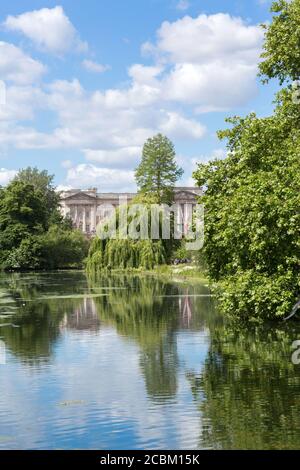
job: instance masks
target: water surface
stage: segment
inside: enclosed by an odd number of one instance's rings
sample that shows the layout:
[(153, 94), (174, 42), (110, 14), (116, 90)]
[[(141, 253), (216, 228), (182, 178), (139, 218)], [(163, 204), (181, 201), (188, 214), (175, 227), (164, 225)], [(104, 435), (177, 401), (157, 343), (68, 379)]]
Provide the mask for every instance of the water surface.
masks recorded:
[(0, 364), (0, 449), (223, 449), (300, 448), (300, 366), (293, 365), (291, 359), (293, 341), (300, 338), (300, 326), (296, 324), (270, 326), (258, 329), (232, 329), (217, 312), (207, 287), (200, 285), (187, 286), (151, 278), (116, 276), (91, 280), (78, 271), (48, 274), (8, 274), (0, 276), (0, 362), (4, 362), (4, 344), (6, 353), (5, 364)]

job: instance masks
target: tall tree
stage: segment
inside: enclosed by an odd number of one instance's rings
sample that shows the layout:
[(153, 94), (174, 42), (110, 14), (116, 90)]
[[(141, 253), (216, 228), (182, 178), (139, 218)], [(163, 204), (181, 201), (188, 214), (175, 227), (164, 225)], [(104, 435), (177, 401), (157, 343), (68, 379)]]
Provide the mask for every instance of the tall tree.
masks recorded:
[(36, 190), (32, 185), (19, 181), (13, 181), (2, 193), (0, 201), (0, 243), (1, 255), (6, 250), (12, 249), (18, 246), (23, 239), (33, 234), (41, 233), (45, 230), (47, 223), (47, 213), (41, 197), (41, 192)]
[(176, 156), (173, 143), (165, 136), (158, 134), (155, 136), (148, 139), (144, 145), (143, 150), (141, 163), (136, 170), (135, 175), (136, 180), (140, 193), (154, 195), (155, 199), (158, 204), (165, 203), (171, 203), (173, 199), (173, 192), (176, 181), (182, 176), (183, 170), (176, 164), (175, 157)]
[[(194, 177), (200, 186), (207, 187), (203, 199), (206, 209), (205, 225), (206, 237), (204, 250), (211, 277), (221, 282), (227, 293), (220, 302), (224, 310), (240, 319), (276, 319), (288, 315), (300, 294), (300, 179), (300, 106), (294, 99), (293, 91), (290, 85), (277, 95), (275, 112), (269, 117), (259, 118), (253, 113), (245, 118), (235, 117), (227, 120), (232, 127), (219, 133), (219, 137), (227, 139), (228, 155), (226, 159), (199, 165)], [(297, 77), (300, 53), (300, 41), (295, 40), (299, 35), (300, 26), (299, 4), (300, 0), (289, 2), (282, 1), (273, 3), (274, 19), (267, 29), (261, 71), (268, 78), (277, 78), (281, 81), (291, 82)]]
[(262, 55), (263, 61), (259, 64), (260, 71), (260, 75), (267, 81), (272, 78), (278, 78), (282, 85), (285, 81), (295, 80), (299, 80), (300, 76), (300, 0), (284, 1), (286, 0), (280, 0), (273, 3), (270, 11), (275, 13), (271, 25), (263, 25), (265, 32), (265, 41)]
[(59, 201), (60, 197), (58, 192), (57, 192), (53, 182), (54, 178), (54, 175), (51, 175), (45, 170), (40, 171), (37, 167), (28, 167), (19, 171), (14, 180), (26, 183), (32, 185), (36, 190), (40, 191), (41, 197), (45, 208), (47, 212), (48, 226), (54, 223), (60, 222), (62, 218), (59, 211)]
[[(55, 204), (56, 195), (51, 187), (51, 179), (46, 172), (29, 171), (23, 173), (6, 187), (0, 190), (0, 268), (8, 270), (41, 269), (48, 268), (52, 269), (60, 267), (80, 266), (87, 253), (88, 243), (83, 234), (69, 229), (68, 224), (62, 223), (51, 225), (56, 216), (60, 217), (57, 204)], [(25, 181), (33, 181), (36, 176), (35, 184), (30, 184)]]

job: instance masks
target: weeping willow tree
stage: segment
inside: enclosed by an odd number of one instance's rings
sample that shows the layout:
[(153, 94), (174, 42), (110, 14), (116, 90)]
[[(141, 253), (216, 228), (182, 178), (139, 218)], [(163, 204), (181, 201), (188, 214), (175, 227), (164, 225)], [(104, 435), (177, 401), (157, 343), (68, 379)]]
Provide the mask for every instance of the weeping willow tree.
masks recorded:
[[(154, 267), (168, 262), (174, 249), (178, 248), (179, 243), (172, 234), (174, 233), (174, 215), (161, 212), (161, 204), (168, 206), (172, 204), (174, 197), (174, 187), (177, 180), (183, 175), (183, 170), (176, 165), (174, 144), (165, 136), (159, 134), (146, 141), (143, 148), (142, 159), (135, 173), (136, 182), (139, 190), (138, 195), (126, 209), (126, 220), (125, 227), (123, 222), (124, 208), (119, 208), (110, 220), (104, 223), (100, 229), (102, 233), (108, 230), (113, 224), (114, 230), (107, 236), (99, 236), (92, 242), (87, 262), (87, 271), (99, 271), (105, 268), (112, 269), (134, 269), (138, 268), (150, 270)], [(168, 226), (169, 237), (163, 236), (162, 219)], [(133, 215), (132, 210), (137, 204), (142, 207)], [(154, 225), (158, 228), (154, 236), (152, 229)], [(132, 225), (135, 229), (133, 235), (131, 230)], [(154, 213), (154, 204), (158, 208)]]
[[(151, 225), (153, 218), (160, 215), (154, 214), (149, 203), (143, 205), (143, 213), (137, 212), (134, 215), (130, 214), (132, 203), (125, 209), (127, 212), (127, 225), (125, 229), (127, 236), (124, 236), (124, 227), (121, 226), (121, 214), (122, 208), (117, 210), (110, 220), (106, 221), (100, 228), (101, 234), (108, 233), (111, 226), (115, 224), (115, 231), (107, 237), (99, 236), (94, 239), (90, 248), (87, 264), (87, 270), (92, 272), (107, 269), (152, 269), (156, 266), (169, 262), (173, 247), (178, 243), (172, 236), (172, 216), (170, 222), (170, 239), (151, 239)], [(135, 227), (138, 235), (142, 233), (143, 227), (145, 233), (148, 233), (149, 238), (131, 238), (129, 233), (131, 225)], [(162, 217), (158, 217), (158, 233), (162, 234)], [(135, 199), (134, 203), (140, 202), (140, 199)]]
[[(91, 244), (87, 264), (87, 270), (90, 272), (100, 271), (104, 269), (143, 269), (150, 270), (159, 265), (166, 264), (170, 260), (173, 250), (178, 247), (179, 241), (174, 239), (174, 217), (172, 213), (163, 213), (158, 207), (155, 209), (153, 205), (156, 203), (156, 199), (150, 195), (146, 196), (140, 194), (133, 200), (131, 204), (124, 208), (120, 207), (110, 219), (104, 222), (100, 228), (100, 235), (95, 238)], [(168, 225), (170, 237), (162, 237), (163, 229), (162, 227), (163, 221)], [(122, 223), (125, 210), (127, 213), (125, 228)], [(152, 231), (156, 223), (157, 225), (157, 230), (154, 238)], [(142, 208), (133, 211), (133, 207)], [(133, 227), (136, 233), (132, 236)], [(114, 227), (113, 231), (110, 230)]]

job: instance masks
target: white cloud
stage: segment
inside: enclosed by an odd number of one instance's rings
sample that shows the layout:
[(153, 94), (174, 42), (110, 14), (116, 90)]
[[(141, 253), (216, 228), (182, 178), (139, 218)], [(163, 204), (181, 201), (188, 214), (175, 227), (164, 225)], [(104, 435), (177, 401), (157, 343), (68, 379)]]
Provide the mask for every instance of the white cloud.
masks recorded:
[(176, 6), (176, 10), (177, 9), (181, 11), (184, 11), (188, 9), (190, 6), (190, 4), (188, 0), (179, 0)]
[[(7, 104), (0, 108), (0, 143), (4, 146), (12, 146), (22, 149), (72, 149), (81, 151), (89, 163), (76, 166), (70, 161), (61, 163), (67, 170), (68, 185), (80, 186), (101, 185), (104, 180), (107, 190), (120, 183), (125, 189), (134, 183), (132, 169), (136, 167), (145, 140), (158, 132), (164, 133), (173, 140), (181, 139), (196, 140), (203, 138), (207, 129), (197, 118), (197, 113), (228, 109), (244, 103), (256, 90), (255, 73), (262, 34), (258, 27), (248, 25), (241, 20), (222, 14), (207, 16), (202, 14), (197, 18), (186, 17), (172, 23), (165, 22), (157, 32), (157, 43), (147, 48), (156, 54), (152, 65), (134, 64), (128, 69), (128, 82), (119, 87), (88, 92), (78, 80), (58, 80), (46, 85), (36, 83), (45, 71), (43, 65), (27, 56), (15, 46), (4, 44), (8, 53), (3, 60), (0, 54), (0, 69), (8, 80), (12, 81), (7, 88)], [(34, 123), (38, 110), (53, 114), (55, 126), (46, 133), (35, 128)], [(11, 60), (11, 57), (22, 57), (21, 61)], [(190, 167), (190, 159), (186, 159), (186, 168)]]
[(135, 190), (134, 175), (133, 171), (118, 170), (98, 167), (91, 164), (81, 164), (68, 170), (66, 181), (72, 186), (81, 188), (92, 187), (99, 187), (103, 191), (116, 191), (120, 192), (133, 191)]
[(162, 73), (163, 69), (161, 66), (145, 66), (141, 64), (134, 64), (129, 68), (128, 72), (129, 76), (133, 79), (136, 84), (158, 85), (157, 77)]
[(256, 81), (257, 67), (263, 36), (263, 32), (259, 26), (246, 24), (241, 18), (233, 18), (228, 14), (219, 13), (214, 15), (200, 15), (195, 18), (187, 16), (174, 22), (164, 22), (158, 30), (156, 44), (147, 43), (142, 46), (142, 51), (151, 53), (157, 62), (169, 65), (170, 72), (166, 72), (161, 81), (162, 95), (167, 100), (193, 104), (200, 109), (222, 110), (245, 103), (256, 91)]
[(73, 189), (75, 187), (73, 187), (69, 185), (65, 185), (61, 184), (63, 185), (59, 185), (56, 187), (56, 191), (59, 192), (63, 192), (68, 191)]
[[(40, 148), (42, 144), (51, 148), (75, 148), (83, 151), (88, 159), (112, 167), (131, 167), (136, 164), (143, 144), (147, 138), (160, 131), (166, 133), (172, 138), (188, 138), (197, 139), (203, 137), (205, 129), (197, 120), (188, 118), (178, 111), (170, 111), (164, 107), (158, 106), (159, 101), (150, 90), (147, 96), (147, 89), (153, 90), (151, 86), (141, 86), (133, 82), (130, 88), (123, 89), (107, 90), (103, 92), (97, 91), (93, 93), (89, 93), (83, 88), (78, 80), (70, 81), (57, 81), (48, 86), (48, 90), (44, 97), (47, 109), (55, 113), (59, 124), (51, 134), (31, 133), (24, 140), (23, 145), (30, 144), (34, 147)], [(134, 99), (140, 89), (139, 99)]]
[(186, 63), (176, 65), (164, 81), (165, 97), (171, 100), (193, 105), (197, 105), (197, 110), (210, 107), (216, 111), (222, 111), (242, 104), (255, 94), (257, 89), (256, 80), (256, 76), (257, 70), (256, 65), (221, 63), (217, 61), (209, 64), (198, 64)]
[(87, 44), (81, 41), (74, 27), (61, 6), (57, 6), (53, 8), (45, 8), (24, 13), (18, 16), (8, 16), (3, 25), (9, 30), (20, 32), (30, 39), (38, 48), (55, 54), (60, 55), (72, 49), (79, 51), (87, 50)]
[(11, 81), (21, 85), (28, 84), (39, 81), (47, 69), (43, 64), (27, 55), (19, 48), (9, 43), (1, 41), (0, 44), (0, 76), (3, 81)]
[(110, 70), (111, 67), (109, 65), (105, 65), (95, 62), (91, 60), (86, 59), (82, 61), (82, 66), (87, 70), (91, 72), (99, 73), (103, 73), (109, 70)]
[(165, 21), (161, 26), (157, 33), (158, 38), (157, 43), (158, 49), (163, 53), (167, 54), (171, 61), (177, 63), (192, 63), (203, 64), (219, 60), (226, 60), (230, 58), (235, 62), (249, 63), (257, 59), (264, 33), (260, 27), (246, 24), (241, 18), (236, 18), (224, 13), (220, 13), (212, 15), (206, 15), (202, 14), (195, 18), (187, 16), (172, 23)]
[(103, 164), (107, 167), (128, 167), (137, 163), (138, 159), (141, 155), (142, 151), (142, 146), (135, 146), (130, 147), (125, 147), (118, 149), (110, 150), (112, 149), (102, 150), (98, 150), (88, 149), (84, 151), (85, 156), (87, 160), (92, 161)]
[(160, 127), (160, 131), (170, 136), (170, 137), (183, 138), (183, 139), (188, 138), (200, 139), (205, 135), (206, 129), (203, 125), (198, 122), (194, 120), (188, 119), (175, 112), (167, 112), (167, 116), (164, 120)]
[(8, 170), (4, 168), (0, 168), (0, 186), (4, 186), (6, 185), (16, 176), (17, 172), (16, 170)]

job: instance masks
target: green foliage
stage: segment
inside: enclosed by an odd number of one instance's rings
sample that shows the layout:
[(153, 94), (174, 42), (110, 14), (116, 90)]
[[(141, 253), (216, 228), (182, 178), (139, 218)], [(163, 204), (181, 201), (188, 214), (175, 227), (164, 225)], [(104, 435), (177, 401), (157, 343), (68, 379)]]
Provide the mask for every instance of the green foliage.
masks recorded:
[(2, 268), (9, 270), (33, 270), (41, 268), (42, 244), (39, 236), (29, 236), (23, 239), (18, 247), (13, 248), (7, 252), (2, 262)]
[(264, 51), (262, 55), (263, 61), (259, 64), (261, 76), (267, 81), (271, 78), (278, 78), (281, 84), (287, 80), (298, 80), (300, 77), (300, 0), (296, 0), (288, 1), (280, 0), (274, 2), (271, 9), (275, 14), (272, 23), (268, 26), (264, 24), (265, 36)]
[[(141, 238), (136, 239), (120, 236), (120, 216), (122, 208), (116, 209), (116, 220), (113, 219), (103, 224), (102, 229), (106, 233), (106, 228), (110, 226), (111, 221), (115, 221), (116, 236), (114, 237), (103, 239), (96, 237), (91, 244), (87, 261), (87, 268), (89, 272), (96, 272), (105, 269), (142, 269), (151, 270), (156, 266), (164, 264), (170, 261), (174, 249), (179, 245), (180, 241), (174, 239), (172, 235), (174, 219), (171, 213), (169, 221), (170, 225), (170, 239), (160, 239), (162, 231), (162, 218), (160, 212), (156, 213), (151, 205), (157, 202), (157, 197), (153, 194), (149, 197), (141, 192), (127, 208), (127, 235), (131, 224), (135, 226), (138, 233), (140, 232), (142, 225), (146, 227), (149, 238), (145, 239)], [(159, 239), (151, 239), (151, 233), (152, 217), (157, 217), (159, 228)], [(133, 205), (142, 203), (142, 213), (138, 209), (138, 205), (136, 212), (132, 212)]]
[(299, 402), (300, 378), (296, 367), (291, 360), (291, 345), (297, 336), (299, 329), (292, 324), (284, 325), (265, 324), (261, 327), (229, 325), (210, 326), (211, 339), (210, 350), (201, 374), (191, 373), (189, 377), (194, 399), (201, 414), (201, 421), (209, 424), (202, 426), (200, 440), (202, 448), (245, 450), (295, 449), (299, 449), (300, 400)]
[(292, 271), (272, 274), (266, 273), (260, 273), (253, 269), (253, 270), (242, 271), (228, 277), (221, 283), (222, 291), (220, 294), (221, 307), (225, 312), (229, 312), (234, 319), (238, 318), (238, 321), (249, 321), (258, 322), (262, 319), (267, 320), (281, 319), (291, 312), (292, 307), (295, 303), (296, 296), (300, 288), (299, 280)]
[(39, 241), (42, 247), (41, 254), (43, 266), (44, 268), (53, 269), (71, 267), (80, 267), (82, 264), (82, 260), (87, 256), (88, 252), (89, 243), (82, 232), (78, 230), (67, 230), (63, 227), (53, 225), (46, 233), (39, 237)]
[(299, 293), (300, 233), (300, 183), (299, 179), (300, 169), (299, 153), (300, 149), (300, 106), (292, 103), (290, 91), (284, 89), (281, 93), (273, 116), (261, 119), (252, 114), (245, 118), (235, 118), (229, 120), (235, 127), (219, 133), (220, 137), (228, 140), (228, 155), (226, 159), (200, 165), (194, 175), (199, 185), (204, 185), (207, 189), (202, 201), (206, 208), (205, 222), (206, 236), (204, 252), (211, 278), (218, 281), (224, 280), (225, 291), (230, 294), (220, 303), (225, 311), (240, 318), (277, 318), (288, 314), (296, 300)]
[[(221, 301), (221, 307), (233, 317), (241, 319), (278, 319), (289, 314), (299, 295), (300, 289), (299, 271), (300, 265), (300, 158), (300, 105), (294, 102), (292, 89), (283, 89), (277, 96), (275, 112), (270, 117), (259, 118), (253, 113), (245, 118), (235, 117), (227, 120), (233, 127), (219, 133), (219, 137), (227, 139), (228, 145), (228, 156), (223, 160), (200, 165), (194, 175), (198, 183), (207, 189), (202, 201), (206, 208), (206, 238), (204, 253), (211, 278), (222, 282), (226, 294)], [(281, 2), (272, 6), (282, 13), (279, 17), (275, 17), (266, 34), (265, 53), (266, 60), (261, 64), (261, 70), (270, 78), (276, 76), (282, 81), (287, 78), (294, 79), (298, 73), (300, 48), (299, 37), (299, 27), (295, 28), (295, 20), (299, 24), (299, 0), (288, 3)]]
[(41, 171), (36, 168), (28, 167), (19, 171), (14, 180), (17, 181), (32, 185), (36, 191), (39, 191), (41, 199), (47, 215), (46, 220), (49, 227), (52, 224), (62, 222), (62, 217), (59, 210), (59, 202), (60, 198), (59, 194), (56, 190), (53, 183), (54, 176), (49, 174), (45, 169)]
[[(57, 194), (53, 195), (54, 190), (51, 185), (52, 177), (47, 176), (46, 172), (39, 173), (36, 169), (28, 169), (20, 172), (17, 178), (9, 185), (0, 191), (0, 265), (2, 269), (11, 270), (21, 270), (52, 269), (61, 267), (80, 266), (88, 251), (88, 242), (80, 232), (71, 230), (69, 220), (63, 220), (59, 213)], [(56, 225), (49, 225), (49, 221), (57, 221)], [(27, 180), (33, 181), (31, 185)]]
[(159, 134), (147, 140), (143, 148), (142, 160), (135, 173), (137, 184), (140, 192), (147, 195), (151, 194), (155, 196), (158, 204), (163, 203), (171, 203), (173, 200), (173, 191), (176, 181), (183, 175), (183, 170), (177, 166), (175, 159), (176, 154), (173, 143), (166, 137), (161, 134)]
[(160, 240), (154, 242), (150, 240), (132, 240), (110, 239), (105, 242), (95, 238), (92, 242), (87, 263), (87, 269), (91, 272), (96, 272), (107, 268), (110, 269), (135, 269), (142, 268), (147, 270), (151, 270), (157, 265), (164, 264), (166, 261), (166, 256), (163, 244)]
[(46, 221), (47, 215), (41, 199), (41, 195), (39, 191), (35, 191), (34, 187), (26, 183), (15, 181), (10, 184), (6, 189), (1, 192), (0, 207), (0, 260), (2, 261), (6, 254), (6, 251), (19, 246), (20, 242), (32, 234), (42, 233), (46, 226)]

